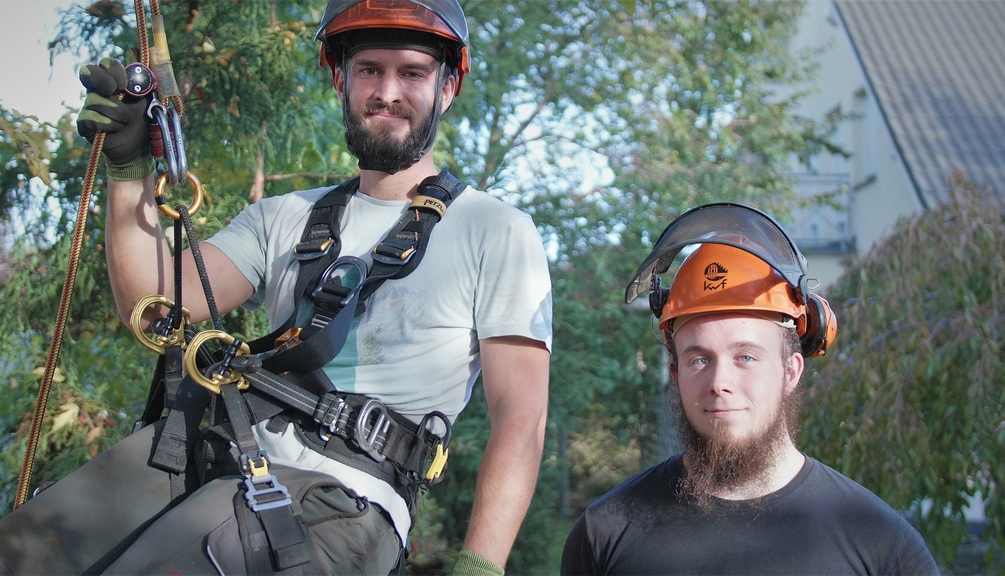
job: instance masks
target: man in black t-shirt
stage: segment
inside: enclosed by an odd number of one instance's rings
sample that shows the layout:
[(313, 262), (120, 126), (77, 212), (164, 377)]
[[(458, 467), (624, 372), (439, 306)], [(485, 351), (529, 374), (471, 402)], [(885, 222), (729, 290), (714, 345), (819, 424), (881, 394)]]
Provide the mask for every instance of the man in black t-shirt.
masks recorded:
[[(798, 386), (806, 358), (824, 354), (836, 335), (836, 321), (827, 301), (807, 290), (805, 260), (777, 222), (762, 212), (737, 204), (712, 204), (688, 211), (667, 228), (627, 289), (628, 302), (651, 288), (650, 303), (670, 352), (671, 401), (676, 410), (685, 452), (627, 480), (590, 506), (576, 524), (566, 542), (560, 571), (566, 574), (938, 574), (938, 568), (919, 533), (899, 513), (859, 484), (800, 452), (794, 443), (802, 398)], [(665, 272), (681, 249), (693, 243), (699, 246), (681, 265), (669, 289), (662, 289), (657, 274)]]

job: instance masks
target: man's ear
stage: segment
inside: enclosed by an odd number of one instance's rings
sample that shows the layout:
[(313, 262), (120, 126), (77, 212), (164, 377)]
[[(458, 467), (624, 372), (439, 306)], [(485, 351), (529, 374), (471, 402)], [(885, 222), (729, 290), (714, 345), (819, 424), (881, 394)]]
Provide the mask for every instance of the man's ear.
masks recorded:
[(678, 384), (678, 365), (673, 362), (669, 364), (669, 373), (671, 377), (675, 384)]
[(344, 95), (345, 83), (345, 73), (342, 67), (335, 67), (332, 72), (333, 76), (333, 84), (340, 99), (342, 99)]
[(457, 82), (457, 75), (449, 74), (445, 79), (441, 88), (441, 108), (440, 113), (442, 114), (449, 110), (455, 95), (455, 91)]
[(791, 393), (798, 385), (805, 367), (805, 360), (801, 353), (796, 352), (790, 356), (784, 367), (786, 379), (786, 393)]

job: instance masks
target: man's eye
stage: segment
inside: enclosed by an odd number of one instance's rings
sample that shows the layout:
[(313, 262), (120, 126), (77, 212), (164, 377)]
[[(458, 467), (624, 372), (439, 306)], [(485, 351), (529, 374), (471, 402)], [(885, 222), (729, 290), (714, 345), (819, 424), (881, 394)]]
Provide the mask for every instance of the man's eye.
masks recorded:
[(755, 359), (751, 356), (747, 355), (739, 356), (739, 360), (742, 362), (753, 362)]
[(708, 364), (708, 359), (703, 357), (693, 359), (690, 363), (691, 365), (700, 366), (702, 366)]

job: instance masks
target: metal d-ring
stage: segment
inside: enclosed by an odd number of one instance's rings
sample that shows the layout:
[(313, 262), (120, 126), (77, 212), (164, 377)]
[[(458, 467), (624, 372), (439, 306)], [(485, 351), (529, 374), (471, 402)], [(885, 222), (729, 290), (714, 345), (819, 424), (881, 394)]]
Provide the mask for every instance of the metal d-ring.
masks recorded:
[(142, 330), (142, 316), (146, 309), (153, 304), (161, 304), (170, 308), (174, 306), (174, 302), (162, 295), (150, 295), (139, 300), (133, 309), (130, 319), (130, 327), (132, 332), (142, 346), (163, 356), (167, 347), (177, 345), (185, 346), (184, 337), (184, 326), (190, 323), (190, 313), (185, 307), (181, 309), (183, 319), (179, 327), (171, 331), (170, 335), (163, 335), (159, 334), (151, 335)]
[[(212, 372), (207, 378), (199, 369), (197, 361), (199, 348), (209, 340), (220, 340), (226, 346), (233, 345), (237, 340), (231, 335), (219, 330), (207, 330), (199, 333), (191, 340), (183, 358), (183, 364), (187, 375), (194, 381), (205, 388), (217, 394), (221, 394), (221, 386), (225, 384), (236, 383), (239, 390), (247, 389), (251, 384), (237, 371), (225, 369), (223, 373)], [(247, 343), (241, 342), (237, 355), (250, 355), (250, 348)]]

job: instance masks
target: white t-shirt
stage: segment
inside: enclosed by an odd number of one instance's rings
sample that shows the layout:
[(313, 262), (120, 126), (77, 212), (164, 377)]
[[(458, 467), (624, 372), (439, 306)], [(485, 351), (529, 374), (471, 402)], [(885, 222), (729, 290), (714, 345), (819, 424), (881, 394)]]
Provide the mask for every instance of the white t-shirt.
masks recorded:
[[(469, 187), (450, 205), (444, 218), (433, 227), (422, 262), (405, 278), (386, 281), (369, 299), (366, 312), (355, 319), (342, 352), (324, 368), (338, 390), (371, 396), (417, 423), (428, 413), (438, 409), (453, 421), (467, 403), (481, 367), (478, 340), (502, 336), (521, 336), (541, 341), (550, 349), (552, 313), (550, 276), (541, 238), (530, 217), (490, 195)], [(299, 242), (312, 206), (330, 189), (322, 188), (267, 198), (243, 210), (225, 229), (208, 240), (229, 257), (256, 289), (244, 306), (253, 309), (265, 304), (271, 328), (281, 325), (293, 312), (293, 293), (299, 268), (292, 256), (293, 247)], [(361, 471), (331, 460), (305, 446), (291, 427), (279, 435), (267, 431), (262, 422), (255, 429), (261, 446), (275, 463), (328, 472), (361, 495), (383, 506), (391, 515), (403, 542), (410, 526), (407, 507), (390, 486)], [(408, 201), (378, 201), (358, 192), (349, 201), (341, 225), (342, 255), (353, 255), (371, 263), (370, 252), (407, 209)]]

